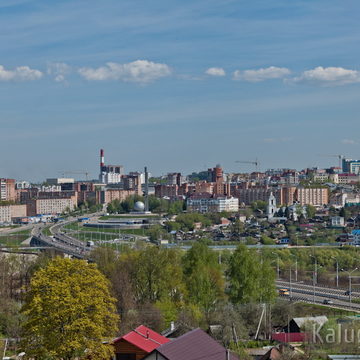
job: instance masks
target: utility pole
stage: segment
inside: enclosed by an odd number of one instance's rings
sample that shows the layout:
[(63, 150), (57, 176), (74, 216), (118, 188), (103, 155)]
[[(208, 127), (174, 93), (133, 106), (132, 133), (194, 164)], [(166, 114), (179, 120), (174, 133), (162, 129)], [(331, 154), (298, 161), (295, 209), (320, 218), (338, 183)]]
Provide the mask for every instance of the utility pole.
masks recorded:
[(292, 254), (291, 254), (295, 259), (295, 282), (298, 282), (298, 261), (296, 256)]
[(313, 302), (315, 305), (315, 271), (313, 274)]
[(290, 268), (289, 281), (290, 285), (289, 283), (290, 287), (289, 285), (290, 291), (290, 301), (292, 298), (292, 280), (291, 265)]
[(355, 269), (349, 272), (350, 271), (346, 271), (343, 269), (340, 270), (343, 271), (347, 273), (348, 274), (349, 282), (349, 301), (351, 304), (352, 300), (352, 282), (351, 277), (352, 273), (356, 271), (357, 270), (359, 269), (357, 268), (355, 268)]
[(277, 253), (273, 252), (271, 253), (277, 256), (277, 278), (279, 281), (280, 277), (280, 273), (279, 262), (279, 255)]
[(317, 284), (318, 280), (317, 267), (317, 258), (315, 256), (311, 255), (310, 256), (310, 257), (314, 258), (314, 283), (315, 281), (314, 285)]
[(148, 183), (148, 174), (147, 167), (144, 168), (145, 176), (145, 212), (148, 212), (149, 210), (149, 203), (148, 194), (149, 190)]
[(338, 289), (339, 285), (339, 272), (338, 261), (336, 257), (332, 257), (330, 258), (335, 259), (336, 263), (336, 286)]

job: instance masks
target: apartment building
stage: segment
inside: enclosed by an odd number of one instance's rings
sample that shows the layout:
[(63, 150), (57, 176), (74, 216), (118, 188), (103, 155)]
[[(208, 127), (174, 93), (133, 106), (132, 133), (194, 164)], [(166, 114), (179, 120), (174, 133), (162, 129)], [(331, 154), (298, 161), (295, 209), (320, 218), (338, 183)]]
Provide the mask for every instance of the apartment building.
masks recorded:
[(27, 209), (26, 205), (3, 205), (5, 206), (0, 206), (0, 222), (3, 223), (9, 223), (15, 218), (21, 217), (25, 217), (27, 214)]
[(96, 203), (99, 204), (108, 204), (115, 200), (119, 200), (120, 202), (126, 199), (127, 197), (132, 196), (136, 194), (135, 190), (114, 189), (105, 189), (107, 190), (96, 191)]
[(215, 212), (224, 212), (222, 211), (231, 212), (237, 212), (239, 209), (239, 199), (233, 197), (219, 196), (214, 195), (207, 193), (203, 193), (199, 194), (194, 194), (187, 199), (187, 212), (198, 212), (202, 213)]
[(295, 196), (295, 200), (301, 204), (299, 205), (307, 205), (320, 206), (327, 205), (329, 202), (329, 195), (328, 188), (320, 188), (322, 187), (312, 188), (299, 187), (296, 189)]
[(240, 203), (244, 203), (245, 205), (249, 205), (256, 201), (265, 201), (267, 202), (271, 194), (271, 193), (275, 196), (277, 204), (283, 204), (282, 198), (282, 194), (281, 189), (272, 188), (265, 186), (261, 186), (261, 187), (239, 188), (232, 190), (232, 195), (238, 198)]
[(163, 198), (166, 197), (172, 199), (172, 198), (176, 198), (178, 195), (179, 186), (177, 184), (174, 184), (170, 185), (155, 185), (155, 196), (159, 198)]
[(356, 174), (349, 173), (346, 173), (342, 174), (331, 174), (329, 178), (332, 181), (336, 184), (344, 184), (342, 185), (349, 184), (355, 184), (359, 182), (360, 180), (360, 175)]
[(16, 200), (15, 179), (12, 179), (0, 178), (0, 201), (16, 201)]
[(43, 198), (31, 199), (27, 201), (27, 216), (35, 216), (41, 214), (50, 214), (54, 215), (63, 213), (63, 212), (68, 210), (72, 211), (76, 208), (77, 204), (77, 195), (67, 195), (69, 196), (55, 197)]

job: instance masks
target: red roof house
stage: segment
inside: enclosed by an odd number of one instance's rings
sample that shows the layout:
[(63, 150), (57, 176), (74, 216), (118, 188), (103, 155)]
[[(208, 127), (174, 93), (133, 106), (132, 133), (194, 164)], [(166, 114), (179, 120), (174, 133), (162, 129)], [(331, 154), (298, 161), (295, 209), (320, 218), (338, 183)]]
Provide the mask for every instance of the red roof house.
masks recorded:
[(113, 345), (115, 348), (116, 360), (139, 360), (144, 358), (148, 354), (160, 346), (169, 342), (169, 339), (142, 325), (127, 334), (114, 340)]

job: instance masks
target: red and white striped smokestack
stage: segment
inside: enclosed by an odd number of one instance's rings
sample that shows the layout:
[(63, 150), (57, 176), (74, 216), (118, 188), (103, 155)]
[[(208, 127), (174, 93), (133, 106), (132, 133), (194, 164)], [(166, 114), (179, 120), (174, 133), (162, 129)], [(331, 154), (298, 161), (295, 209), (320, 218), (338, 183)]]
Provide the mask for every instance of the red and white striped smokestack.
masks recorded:
[(105, 164), (104, 163), (104, 150), (102, 149), (100, 149), (100, 170), (102, 171), (103, 168)]

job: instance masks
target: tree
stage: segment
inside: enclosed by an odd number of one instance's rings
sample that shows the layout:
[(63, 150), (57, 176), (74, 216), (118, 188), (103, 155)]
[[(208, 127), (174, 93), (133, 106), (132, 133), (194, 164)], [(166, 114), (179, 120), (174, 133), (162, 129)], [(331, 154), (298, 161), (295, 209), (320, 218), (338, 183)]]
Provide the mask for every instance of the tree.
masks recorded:
[(315, 207), (311, 205), (307, 205), (306, 208), (307, 218), (310, 219), (314, 217), (316, 213), (316, 209)]
[(138, 256), (133, 258), (136, 265), (135, 273), (132, 277), (133, 285), (136, 294), (136, 298), (139, 303), (154, 303), (160, 301), (170, 300), (174, 302), (179, 302), (183, 296), (184, 290), (184, 285), (182, 279), (181, 262), (180, 254), (177, 250), (161, 248), (150, 246), (139, 252)]
[(254, 210), (258, 210), (265, 211), (266, 209), (267, 204), (266, 202), (261, 200), (256, 200), (258, 201), (254, 201), (251, 205), (252, 209)]
[(208, 248), (204, 243), (198, 242), (184, 255), (183, 262), (184, 276), (189, 296), (190, 303), (197, 305), (204, 310), (206, 314), (222, 299), (224, 298), (224, 285), (223, 276), (216, 253)]
[(349, 214), (350, 212), (344, 207), (342, 207), (339, 213), (339, 216), (344, 217), (345, 221), (348, 217), (349, 218), (350, 215)]
[(238, 303), (243, 304), (260, 302), (264, 303), (273, 301), (276, 296), (275, 285), (275, 276), (274, 271), (266, 260), (260, 260), (258, 255), (254, 251), (250, 250), (244, 245), (240, 245), (235, 251), (230, 260), (228, 272), (230, 286), (229, 293), (230, 299), (234, 304)]
[(31, 280), (30, 287), (22, 311), (26, 319), (23, 325), (24, 335), (22, 345), (27, 356), (39, 359), (60, 359), (64, 360), (92, 358), (97, 359), (108, 359), (112, 356), (113, 348), (103, 343), (104, 340), (111, 339), (117, 331), (118, 317), (115, 312), (115, 299), (110, 295), (109, 284), (108, 280), (100, 273), (95, 264), (89, 264), (82, 260), (63, 259), (58, 257), (36, 272)]

